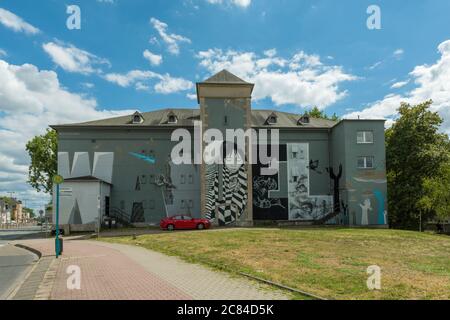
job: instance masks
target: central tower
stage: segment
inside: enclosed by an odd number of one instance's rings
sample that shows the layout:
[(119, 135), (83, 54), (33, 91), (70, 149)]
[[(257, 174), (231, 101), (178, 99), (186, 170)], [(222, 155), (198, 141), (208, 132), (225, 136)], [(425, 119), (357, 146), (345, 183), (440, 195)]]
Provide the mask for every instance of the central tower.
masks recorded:
[[(244, 164), (240, 166), (232, 166), (225, 164), (218, 165), (214, 164), (206, 164), (202, 160), (201, 171), (201, 207), (203, 216), (214, 219), (215, 223), (223, 226), (235, 224), (239, 226), (253, 225), (252, 200), (252, 167), (249, 161), (249, 144), (246, 145)], [(209, 129), (215, 129), (220, 131), (225, 138), (227, 129), (241, 129), (245, 131), (252, 128), (251, 109), (251, 95), (253, 91), (254, 85), (241, 79), (227, 71), (223, 70), (205, 81), (197, 84), (197, 93), (200, 110), (203, 132)], [(202, 150), (205, 150), (205, 142), (202, 138)], [(230, 154), (223, 154), (228, 157), (234, 156)]]

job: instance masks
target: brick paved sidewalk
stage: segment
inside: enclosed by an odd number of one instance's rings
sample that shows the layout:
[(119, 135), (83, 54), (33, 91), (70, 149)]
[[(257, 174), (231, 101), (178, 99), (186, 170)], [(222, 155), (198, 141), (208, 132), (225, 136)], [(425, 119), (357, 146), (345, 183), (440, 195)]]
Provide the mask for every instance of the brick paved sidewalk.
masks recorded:
[[(216, 300), (225, 300), (230, 299), (243, 300), (262, 299), (260, 300), (289, 299), (284, 293), (243, 278), (235, 278), (225, 273), (212, 271), (208, 269), (197, 265), (186, 263), (178, 259), (138, 247), (92, 241), (69, 240), (64, 242), (64, 254), (54, 266), (56, 273), (52, 278), (52, 282), (41, 285), (49, 290), (48, 298), (59, 300), (75, 300), (79, 299), (96, 300), (203, 300), (209, 299)], [(70, 275), (66, 273), (67, 268), (72, 265), (80, 266), (81, 272), (81, 290), (67, 290), (67, 280)], [(53, 255), (54, 247), (54, 240), (32, 240), (23, 243), (42, 252), (43, 257)], [(40, 298), (46, 294), (41, 292)]]

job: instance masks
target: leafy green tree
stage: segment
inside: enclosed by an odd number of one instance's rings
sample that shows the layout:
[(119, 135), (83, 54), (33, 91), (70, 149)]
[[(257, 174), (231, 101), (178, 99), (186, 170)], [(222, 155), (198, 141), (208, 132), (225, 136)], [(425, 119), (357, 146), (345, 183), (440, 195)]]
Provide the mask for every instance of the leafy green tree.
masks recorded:
[(388, 183), (388, 199), (390, 224), (394, 227), (417, 229), (420, 220), (425, 221), (434, 214), (432, 210), (425, 209), (421, 202), (422, 198), (428, 193), (425, 186), (427, 179), (439, 179), (441, 171), (441, 166), (450, 160), (450, 146), (448, 136), (439, 132), (442, 120), (438, 113), (430, 111), (431, 100), (414, 106), (402, 102), (399, 111), (400, 117), (386, 132), (386, 160)]
[(442, 165), (438, 176), (429, 178), (425, 178), (423, 186), (424, 186), (424, 192), (425, 194), (419, 202), (420, 207), (424, 210), (435, 213), (437, 218), (444, 220), (450, 218), (450, 163), (448, 162)]
[(34, 218), (35, 214), (33, 209), (25, 207), (21, 210), (24, 212), (30, 213), (30, 218)]
[(53, 184), (52, 181), (53, 176), (57, 173), (57, 133), (53, 130), (47, 129), (46, 134), (35, 137), (27, 143), (26, 148), (31, 159), (31, 163), (29, 167), (29, 176), (28, 183), (39, 192), (51, 193)]
[(322, 110), (321, 110), (316, 106), (310, 110), (306, 112), (306, 114), (313, 118), (325, 119), (329, 120), (338, 121), (339, 119), (339, 118), (335, 113), (331, 116), (329, 116)]

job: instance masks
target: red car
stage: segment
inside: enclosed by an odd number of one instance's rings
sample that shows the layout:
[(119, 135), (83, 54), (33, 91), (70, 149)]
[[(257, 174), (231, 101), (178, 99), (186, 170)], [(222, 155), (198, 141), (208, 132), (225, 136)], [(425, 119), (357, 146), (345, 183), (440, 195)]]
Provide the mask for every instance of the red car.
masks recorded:
[(160, 226), (162, 229), (172, 231), (176, 229), (179, 230), (186, 230), (199, 229), (197, 230), (209, 229), (211, 226), (211, 222), (206, 219), (195, 219), (190, 216), (186, 215), (178, 215), (176, 216), (170, 217), (162, 219), (160, 223)]

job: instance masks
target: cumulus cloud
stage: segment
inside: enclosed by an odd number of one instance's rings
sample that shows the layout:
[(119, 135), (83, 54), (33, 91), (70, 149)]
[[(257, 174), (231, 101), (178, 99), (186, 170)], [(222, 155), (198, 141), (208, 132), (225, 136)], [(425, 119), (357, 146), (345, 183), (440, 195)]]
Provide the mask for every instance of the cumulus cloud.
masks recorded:
[(265, 51), (262, 57), (253, 52), (240, 52), (232, 50), (224, 51), (220, 49), (211, 49), (199, 52), (197, 56), (200, 65), (212, 74), (226, 69), (247, 81), (255, 83), (254, 100), (261, 100), (269, 97), (277, 106), (291, 104), (303, 107), (308, 107), (313, 105), (324, 108), (344, 98), (348, 93), (338, 88), (342, 83), (355, 80), (358, 78), (345, 72), (341, 66), (324, 65), (318, 55), (311, 55), (301, 51), (289, 58), (280, 57), (275, 49)]
[(106, 74), (104, 78), (108, 81), (116, 84), (122, 87), (129, 87), (134, 84), (136, 90), (143, 91), (147, 91), (151, 89), (147, 81), (157, 82), (153, 86), (154, 91), (158, 93), (165, 94), (175, 93), (177, 92), (189, 90), (193, 88), (194, 84), (190, 81), (180, 78), (173, 77), (168, 74), (160, 74), (152, 71), (132, 70), (125, 74), (115, 73)]
[(115, 111), (99, 110), (95, 99), (71, 92), (64, 88), (59, 81), (57, 74), (53, 71), (40, 70), (32, 64), (14, 65), (0, 59), (0, 112), (0, 193), (15, 190), (21, 193), (15, 195), (23, 198), (27, 198), (42, 206), (48, 199), (32, 191), (26, 182), (29, 162), (29, 158), (25, 150), (26, 142), (36, 135), (42, 134), (50, 124), (72, 123), (104, 118), (125, 114), (131, 114), (133, 111)]
[(390, 87), (393, 89), (398, 89), (403, 87), (407, 85), (410, 81), (408, 80), (404, 81), (400, 81), (395, 83)]
[(7, 56), (7, 52), (4, 50), (0, 48), (0, 58), (5, 57)]
[(360, 111), (350, 113), (345, 116), (347, 118), (355, 118), (358, 116), (365, 118), (386, 118), (391, 123), (397, 115), (397, 109), (402, 101), (412, 104), (417, 104), (430, 99), (434, 101), (433, 106), (433, 110), (438, 111), (444, 119), (444, 130), (450, 134), (450, 39), (441, 43), (438, 47), (438, 51), (441, 56), (433, 65), (422, 65), (416, 66), (409, 74), (415, 86), (411, 91), (401, 95), (388, 95), (379, 101), (373, 103), (366, 108)]
[(40, 31), (39, 29), (24, 21), (22, 18), (7, 10), (2, 8), (0, 8), (0, 24), (1, 24), (10, 29), (11, 29), (16, 32), (22, 32), (26, 34), (30, 34), (33, 35), (39, 33)]
[(155, 54), (149, 51), (150, 50), (145, 50), (143, 53), (143, 57), (147, 60), (149, 61), (152, 66), (160, 66), (163, 61), (163, 57), (160, 55)]
[(206, 0), (208, 3), (213, 4), (217, 4), (222, 5), (224, 4), (229, 5), (233, 5), (238, 7), (245, 8), (249, 7), (251, 4), (251, 0)]
[[(168, 32), (168, 25), (165, 23), (155, 18), (151, 18), (150, 22), (161, 38), (161, 39), (167, 46), (169, 52), (174, 55), (178, 55), (180, 52), (180, 43), (191, 43), (191, 40), (188, 38), (183, 36)], [(151, 38), (150, 42), (154, 41), (154, 38)]]
[(42, 46), (44, 50), (51, 58), (53, 62), (67, 72), (79, 73), (84, 74), (101, 73), (101, 69), (97, 66), (104, 65), (110, 66), (109, 60), (98, 57), (84, 50), (79, 49), (72, 45), (58, 41), (56, 42), (52, 42), (44, 43)]

